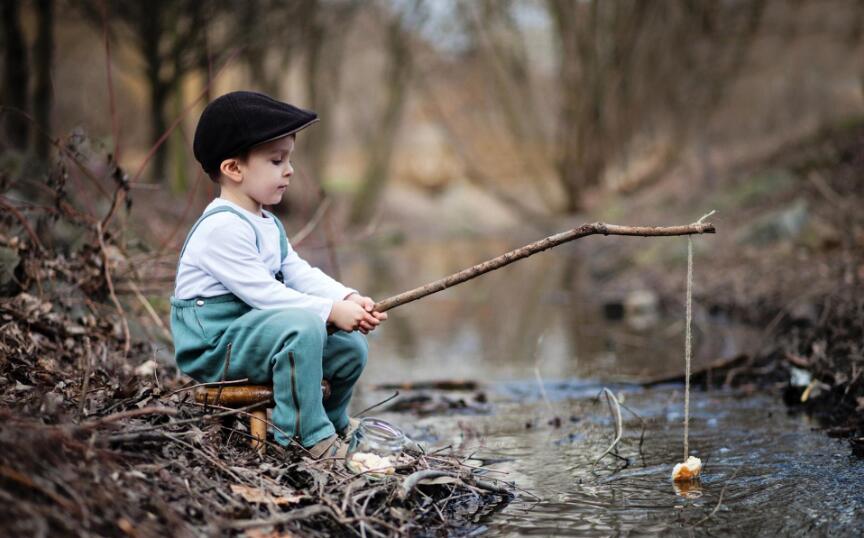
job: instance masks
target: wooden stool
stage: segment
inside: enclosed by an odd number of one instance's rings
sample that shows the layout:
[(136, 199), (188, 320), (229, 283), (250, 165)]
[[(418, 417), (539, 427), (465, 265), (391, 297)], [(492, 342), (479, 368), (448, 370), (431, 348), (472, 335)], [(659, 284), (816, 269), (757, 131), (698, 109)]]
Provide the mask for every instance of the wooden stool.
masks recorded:
[[(196, 392), (195, 396), (196, 402), (213, 405), (218, 405), (231, 408), (241, 408), (255, 404), (266, 403), (264, 407), (249, 411), (249, 430), (252, 437), (250, 442), (251, 446), (263, 455), (266, 447), (265, 443), (267, 428), (267, 408), (272, 408), (274, 405), (272, 385), (226, 385), (221, 387), (204, 387)], [(322, 398), (325, 402), (329, 398), (331, 391), (329, 381), (323, 379), (321, 384)]]

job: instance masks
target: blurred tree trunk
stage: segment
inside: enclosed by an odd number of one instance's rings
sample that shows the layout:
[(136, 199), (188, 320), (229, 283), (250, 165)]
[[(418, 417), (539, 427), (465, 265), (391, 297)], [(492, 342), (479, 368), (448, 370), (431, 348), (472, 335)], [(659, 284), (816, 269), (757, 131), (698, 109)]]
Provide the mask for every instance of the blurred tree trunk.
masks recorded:
[(315, 128), (304, 132), (306, 143), (306, 168), (322, 194), (326, 159), (332, 137), (335, 104), (339, 93), (342, 61), (344, 54), (344, 40), (348, 32), (348, 26), (359, 4), (356, 0), (334, 3), (321, 0), (309, 0), (307, 7), (305, 40), (306, 52), (306, 76), (307, 90), (310, 108), (319, 114), (319, 121)]
[[(25, 113), (29, 112), (28, 99), (28, 91), (29, 73), (26, 44), (22, 33), (20, 12), (21, 2), (14, 0), (1, 0), (4, 47), (4, 74), (2, 92), (2, 101), (4, 105), (13, 107)], [(19, 113), (6, 111), (3, 115), (3, 127), (10, 146), (22, 151), (27, 148), (30, 126), (28, 120)]]
[(203, 103), (208, 103), (213, 99), (211, 83), (213, 74), (213, 55), (211, 49), (212, 44), (210, 35), (211, 25), (209, 18), (203, 16), (200, 25), (200, 45), (197, 49), (196, 57), (194, 61), (194, 67), (203, 77), (202, 91), (204, 92)]
[(489, 77), (491, 93), (504, 116), (505, 124), (518, 148), (519, 162), (526, 179), (530, 181), (547, 210), (556, 210), (558, 205), (555, 195), (544, 180), (548, 168), (550, 139), (544, 127), (545, 119), (538, 105), (531, 73), (530, 62), (523, 34), (513, 10), (516, 4), (511, 0), (463, 0), (456, 6), (476, 37), (475, 46), (482, 59), (483, 75)]
[(33, 91), (33, 115), (38, 125), (43, 129), (44, 134), (34, 129), (32, 144), (36, 158), (42, 161), (48, 158), (51, 147), (50, 142), (45, 135), (52, 135), (51, 115), (53, 100), (52, 75), (54, 48), (54, 0), (37, 0), (36, 4), (38, 32), (34, 49), (35, 70), (35, 85)]
[(267, 49), (260, 33), (256, 33), (257, 27), (262, 21), (259, 15), (262, 8), (262, 2), (255, 0), (247, 0), (240, 3), (240, 11), (237, 21), (243, 33), (251, 37), (241, 53), (244, 61), (249, 69), (251, 80), (259, 85), (265, 94), (274, 95), (273, 89), (266, 84), (265, 61)]
[(586, 7), (568, 0), (549, 0), (549, 10), (555, 26), (559, 49), (559, 76), (562, 93), (559, 119), (557, 169), (566, 197), (564, 211), (569, 212), (581, 211), (584, 190), (597, 182), (606, 165), (606, 157), (604, 150), (607, 146), (605, 99), (610, 88), (606, 87), (604, 78), (607, 74), (600, 64), (598, 46), (599, 2), (594, 1), (587, 7), (588, 13), (581, 13)]
[(351, 225), (365, 224), (375, 212), (389, 177), (390, 165), (406, 99), (413, 69), (413, 61), (410, 38), (404, 27), (404, 22), (402, 16), (395, 16), (388, 27), (388, 72), (386, 76), (388, 94), (381, 122), (371, 137), (367, 145), (367, 152), (369, 156), (360, 189), (354, 200), (349, 220)]
[[(145, 76), (149, 89), (150, 141), (154, 145), (167, 128), (167, 122), (165, 118), (165, 108), (170, 89), (168, 81), (164, 81), (161, 73), (162, 65), (162, 57), (159, 49), (163, 34), (161, 1), (155, 1), (150, 9), (141, 10), (140, 17), (136, 22), (136, 27), (145, 64)], [(152, 159), (151, 170), (152, 175), (157, 181), (161, 181), (165, 174), (167, 158), (167, 147), (164, 143), (157, 150)]]
[(864, 36), (864, 2), (859, 1), (854, 4), (855, 7), (849, 25), (849, 30), (847, 34), (846, 41), (852, 54), (856, 54), (858, 61), (859, 91), (863, 100), (864, 98), (864, 54), (862, 50), (862, 36)]
[[(205, 35), (204, 29), (209, 21), (205, 16), (214, 17), (217, 10), (223, 4), (204, 0), (152, 0), (145, 2), (134, 0), (117, 0), (107, 3), (109, 21), (104, 21), (100, 2), (93, 0), (82, 0), (78, 5), (84, 15), (100, 29), (112, 19), (119, 20), (131, 30), (135, 46), (142, 57), (144, 66), (144, 75), (148, 89), (148, 108), (151, 144), (155, 145), (167, 129), (170, 122), (167, 106), (172, 95), (190, 70), (200, 67), (203, 56), (207, 55), (207, 44), (202, 39)], [(167, 143), (161, 143), (156, 151), (150, 164), (150, 176), (157, 181), (163, 181), (166, 175), (169, 150)], [(116, 29), (108, 25), (113, 39), (117, 39)]]
[[(188, 164), (189, 146), (182, 125), (175, 129), (166, 141), (171, 159), (171, 166), (172, 172), (168, 182), (173, 193), (177, 194), (186, 192), (190, 186), (189, 169)], [(179, 118), (185, 106), (184, 86), (178, 82), (171, 93), (171, 115)]]
[(251, 83), (265, 93), (278, 98), (282, 91), (282, 82), (289, 68), (303, 28), (307, 21), (307, 14), (304, 9), (311, 0), (296, 0), (292, 2), (281, 0), (247, 0), (240, 3), (239, 33), (238, 37), (248, 44), (242, 51), (244, 61), (248, 68)]

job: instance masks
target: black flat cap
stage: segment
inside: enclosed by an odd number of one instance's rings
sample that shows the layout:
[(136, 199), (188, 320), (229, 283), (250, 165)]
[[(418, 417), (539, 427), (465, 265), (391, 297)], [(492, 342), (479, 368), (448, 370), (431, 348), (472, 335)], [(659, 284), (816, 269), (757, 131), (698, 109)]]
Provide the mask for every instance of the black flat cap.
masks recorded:
[(258, 144), (295, 133), (318, 120), (317, 114), (274, 99), (262, 93), (246, 91), (236, 91), (222, 95), (208, 104), (202, 113), (195, 131), (193, 146), (193, 154), (208, 174), (218, 172), (222, 161)]

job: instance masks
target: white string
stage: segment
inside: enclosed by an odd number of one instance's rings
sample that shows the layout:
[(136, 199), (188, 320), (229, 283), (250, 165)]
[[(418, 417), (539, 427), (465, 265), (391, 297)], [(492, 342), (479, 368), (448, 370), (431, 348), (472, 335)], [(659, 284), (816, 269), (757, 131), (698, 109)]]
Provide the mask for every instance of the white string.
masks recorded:
[(691, 364), (691, 355), (692, 341), (691, 334), (692, 312), (692, 275), (693, 269), (692, 238), (688, 236), (687, 286), (686, 291), (686, 318), (685, 341), (685, 391), (684, 414), (684, 459), (681, 461), (686, 461), (689, 455), (688, 439), (689, 433), (689, 400), (690, 386)]
[[(683, 461), (686, 461), (689, 455), (689, 421), (690, 387), (691, 364), (692, 348), (692, 335), (691, 331), (692, 319), (692, 295), (693, 273), (693, 248), (692, 235), (687, 235), (688, 245), (687, 273), (686, 296), (686, 314), (685, 337), (685, 391), (684, 414), (684, 457)], [(714, 209), (708, 213), (702, 216), (696, 223), (698, 224), (702, 223), (704, 219), (714, 214)]]

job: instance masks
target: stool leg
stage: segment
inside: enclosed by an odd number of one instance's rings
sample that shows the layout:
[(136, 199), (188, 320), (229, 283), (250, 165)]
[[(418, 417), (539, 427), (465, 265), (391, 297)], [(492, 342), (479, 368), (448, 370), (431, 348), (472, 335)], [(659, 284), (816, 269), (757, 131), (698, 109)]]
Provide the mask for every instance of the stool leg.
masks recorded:
[(266, 448), (265, 439), (266, 441), (267, 423), (266, 424), (267, 414), (266, 409), (262, 409), (258, 410), (254, 410), (250, 412), (250, 432), (252, 436), (251, 445), (253, 449), (257, 449), (260, 454), (264, 454)]

